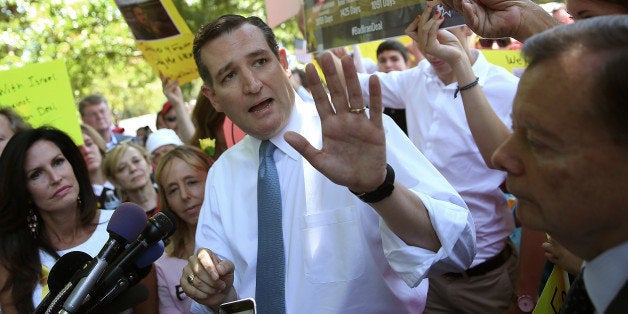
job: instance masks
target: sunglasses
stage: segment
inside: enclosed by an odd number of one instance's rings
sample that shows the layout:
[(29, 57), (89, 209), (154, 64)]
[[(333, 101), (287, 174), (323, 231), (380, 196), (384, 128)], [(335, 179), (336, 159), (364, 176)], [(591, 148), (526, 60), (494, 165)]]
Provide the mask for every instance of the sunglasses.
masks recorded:
[(176, 122), (177, 119), (176, 116), (174, 117), (164, 117), (164, 120), (168, 122)]
[(481, 38), (479, 39), (479, 43), (482, 48), (492, 48), (494, 42), (496, 42), (499, 47), (504, 48), (510, 45), (511, 43), (511, 38), (507, 37), (503, 38), (491, 39), (485, 38)]

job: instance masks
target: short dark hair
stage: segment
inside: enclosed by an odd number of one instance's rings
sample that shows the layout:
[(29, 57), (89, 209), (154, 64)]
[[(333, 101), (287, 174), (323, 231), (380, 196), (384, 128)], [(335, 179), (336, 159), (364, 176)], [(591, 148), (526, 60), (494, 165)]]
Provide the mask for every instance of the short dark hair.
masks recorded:
[(603, 124), (607, 126), (614, 141), (618, 144), (628, 147), (628, 94), (624, 91), (628, 83), (628, 52), (628, 15), (613, 15), (596, 17), (570, 24), (558, 26), (529, 38), (525, 43), (522, 49), (522, 55), (528, 63), (528, 68), (532, 68), (546, 61), (552, 61), (563, 56), (567, 53), (574, 50), (580, 50), (597, 60), (603, 65), (595, 68), (594, 73), (591, 73), (593, 85), (587, 94), (591, 102), (595, 104), (592, 111), (599, 116)]
[(91, 94), (79, 100), (78, 108), (81, 115), (82, 117), (84, 114), (84, 108), (85, 108), (91, 105), (97, 104), (104, 103), (108, 105), (108, 101), (107, 100), (103, 95), (99, 94)]
[(240, 27), (244, 24), (250, 24), (259, 28), (263, 33), (269, 47), (279, 60), (279, 47), (272, 29), (264, 22), (260, 18), (253, 16), (247, 18), (237, 15), (228, 14), (224, 15), (201, 27), (195, 37), (193, 45), (193, 53), (200, 76), (207, 85), (212, 85), (212, 79), (207, 66), (203, 63), (201, 55), (201, 50), (204, 45), (226, 33), (230, 32)]
[(402, 55), (405, 62), (408, 62), (409, 58), (408, 51), (406, 47), (400, 42), (396, 40), (386, 40), (382, 42), (381, 42), (377, 49), (376, 54), (377, 58), (382, 52), (391, 50), (398, 51)]

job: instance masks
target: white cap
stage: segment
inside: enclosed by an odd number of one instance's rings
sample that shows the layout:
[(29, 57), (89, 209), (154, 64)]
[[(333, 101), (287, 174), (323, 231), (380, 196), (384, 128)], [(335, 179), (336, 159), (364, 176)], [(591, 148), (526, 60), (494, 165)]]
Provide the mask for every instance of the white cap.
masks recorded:
[(173, 129), (164, 128), (155, 131), (150, 134), (149, 135), (145, 145), (147, 150), (152, 154), (155, 150), (162, 146), (171, 144), (177, 146), (183, 145), (184, 144)]

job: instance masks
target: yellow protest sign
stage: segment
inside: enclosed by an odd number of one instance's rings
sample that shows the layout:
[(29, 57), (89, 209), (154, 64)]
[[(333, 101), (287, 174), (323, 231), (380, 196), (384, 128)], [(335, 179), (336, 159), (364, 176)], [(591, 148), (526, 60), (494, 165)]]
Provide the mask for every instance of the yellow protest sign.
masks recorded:
[(23, 67), (0, 72), (0, 107), (10, 107), (18, 113), (29, 123), (34, 127), (46, 125), (55, 127), (67, 133), (78, 146), (83, 144), (82, 135), (79, 125), (79, 118), (73, 96), (69, 78), (64, 60), (58, 60), (49, 62), (29, 65)]
[(173, 79), (178, 79), (180, 85), (191, 81), (199, 77), (197, 68), (193, 58), (192, 49), (194, 35), (190, 34), (183, 34), (177, 38), (167, 39), (162, 41), (148, 42), (137, 42), (138, 47), (143, 53), (144, 57), (151, 65), (155, 71)]
[(194, 36), (171, 0), (114, 0), (136, 39), (138, 49), (142, 51), (144, 57), (153, 68), (157, 72), (172, 79), (177, 79), (181, 85), (199, 77), (192, 53), (192, 48)]
[(562, 268), (556, 265), (554, 265), (553, 269), (547, 281), (536, 306), (533, 311), (534, 314), (554, 314), (559, 313), (567, 293), (567, 290), (569, 286), (568, 281), (568, 276)]
[(494, 64), (505, 68), (513, 73), (518, 74), (517, 72), (523, 70), (527, 65), (524, 60), (521, 56), (520, 50), (495, 50), (484, 49), (480, 50), (485, 57), (489, 62)]

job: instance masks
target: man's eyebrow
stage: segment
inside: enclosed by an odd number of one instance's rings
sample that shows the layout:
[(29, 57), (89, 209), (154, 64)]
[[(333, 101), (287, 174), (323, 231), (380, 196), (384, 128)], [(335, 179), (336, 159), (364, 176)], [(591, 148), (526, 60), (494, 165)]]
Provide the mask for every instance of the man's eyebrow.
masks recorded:
[(558, 144), (562, 144), (564, 142), (563, 141), (557, 134), (550, 131), (545, 128), (542, 127), (538, 122), (534, 121), (531, 122), (528, 121), (520, 123), (523, 127), (536, 133), (547, 140), (554, 142)]
[[(253, 58), (257, 57), (261, 55), (268, 54), (268, 51), (264, 49), (258, 49), (246, 55), (247, 58)], [(234, 64), (234, 62), (228, 62), (226, 65), (219, 69), (216, 76), (218, 77), (227, 72), (229, 68), (231, 68)]]
[(228, 62), (227, 64), (218, 70), (216, 77), (218, 77), (225, 73), (228, 69), (232, 67), (233, 63), (234, 62)]

